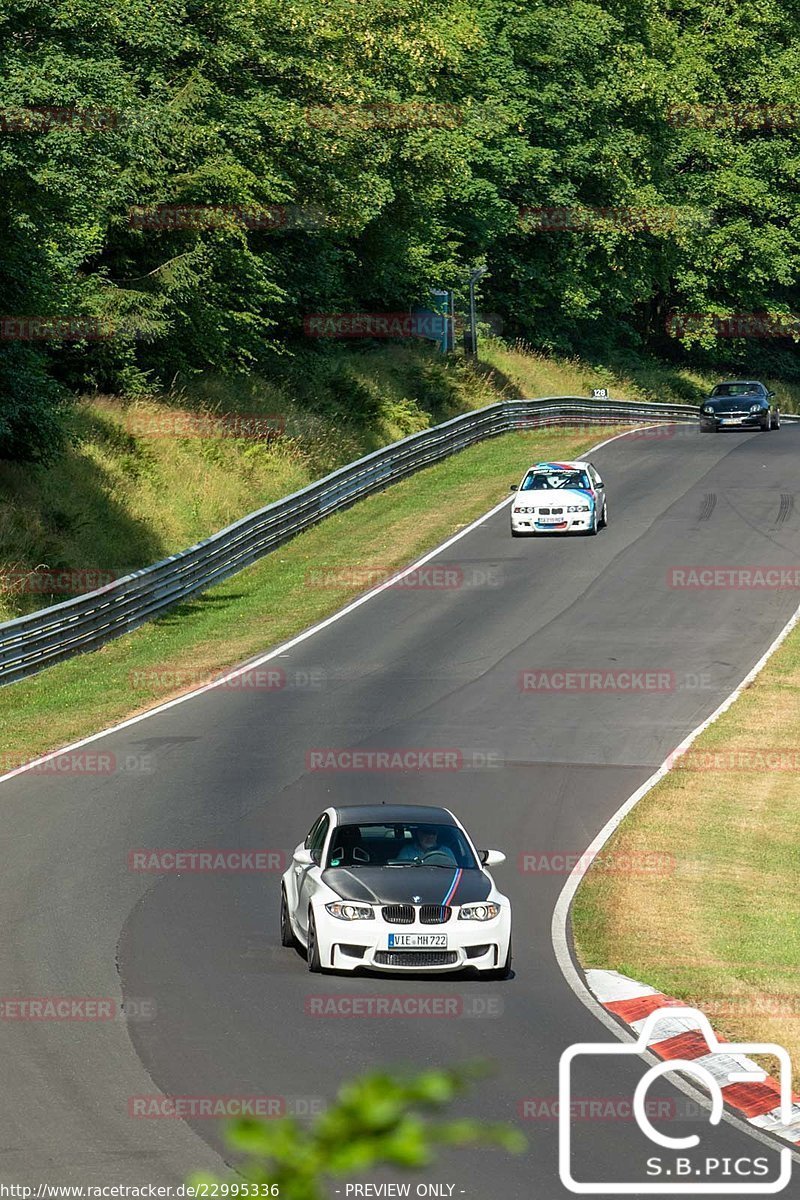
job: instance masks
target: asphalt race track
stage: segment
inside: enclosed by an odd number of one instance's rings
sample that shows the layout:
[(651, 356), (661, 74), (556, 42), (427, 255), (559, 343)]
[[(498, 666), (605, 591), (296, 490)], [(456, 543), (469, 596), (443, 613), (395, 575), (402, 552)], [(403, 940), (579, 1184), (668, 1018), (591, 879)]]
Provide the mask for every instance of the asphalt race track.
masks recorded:
[[(179, 1183), (193, 1167), (221, 1171), (219, 1122), (131, 1118), (128, 1098), (162, 1092), (175, 1096), (268, 1095), (301, 1112), (363, 1069), (390, 1064), (444, 1065), (488, 1058), (496, 1070), (461, 1107), (488, 1120), (518, 1121), (530, 1140), (527, 1154), (514, 1158), (496, 1150), (455, 1152), (411, 1181), (456, 1183), (455, 1193), (481, 1200), (566, 1197), (557, 1172), (556, 1119), (520, 1119), (521, 1103), (556, 1100), (558, 1056), (572, 1042), (610, 1039), (562, 978), (551, 946), (550, 919), (566, 874), (519, 870), (520, 854), (578, 854), (675, 745), (729, 694), (791, 616), (799, 600), (794, 590), (700, 590), (669, 587), (669, 569), (691, 565), (789, 566), (800, 562), (800, 512), (794, 508), (800, 429), (786, 427), (778, 433), (701, 436), (695, 429), (615, 440), (592, 456), (607, 482), (610, 526), (596, 537), (511, 539), (503, 509), (441, 555), (458, 587), (392, 587), (272, 662), (286, 671), (286, 686), (273, 690), (219, 687), (93, 743), (127, 767), (103, 776), (25, 774), (4, 782), (0, 902), (4, 918), (0, 971), (5, 996), (127, 997), (129, 1021), (3, 1021), (0, 1179), (26, 1183)], [(278, 945), (279, 874), (143, 874), (128, 869), (128, 853), (139, 848), (239, 847), (291, 852), (323, 806), (381, 800), (447, 804), (463, 819), (479, 846), (502, 848), (509, 860), (493, 874), (514, 903), (514, 977), (508, 982), (309, 976), (302, 956)], [(306, 756), (317, 748), (435, 748), (459, 748), (462, 770), (401, 772), (311, 771)], [(630, 1120), (583, 1121), (579, 1136), (586, 1177), (638, 1179), (649, 1149)], [(673, 673), (667, 690), (629, 693), (520, 691), (521, 670), (630, 669)], [(452, 1017), (326, 1017), (313, 1014), (314, 997), (398, 995), (455, 998)], [(701, 1132), (712, 1155), (777, 1157), (730, 1123), (708, 1131), (686, 1111), (686, 1097), (664, 1084), (658, 1094), (673, 1105), (669, 1133)], [(641, 1069), (594, 1064), (576, 1086), (576, 1095), (630, 1098)]]

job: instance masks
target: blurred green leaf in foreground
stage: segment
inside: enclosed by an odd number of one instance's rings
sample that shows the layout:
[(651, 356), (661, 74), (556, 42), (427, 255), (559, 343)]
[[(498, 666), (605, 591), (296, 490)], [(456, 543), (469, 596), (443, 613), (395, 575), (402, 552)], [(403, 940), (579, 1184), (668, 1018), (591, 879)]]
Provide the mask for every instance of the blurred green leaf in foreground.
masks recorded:
[[(437, 1120), (432, 1115), (455, 1099), (482, 1071), (472, 1068), (459, 1070), (429, 1071), (408, 1079), (377, 1072), (343, 1085), (334, 1103), (308, 1127), (291, 1117), (263, 1121), (247, 1117), (231, 1124), (228, 1145), (248, 1158), (239, 1169), (243, 1177), (242, 1194), (248, 1194), (244, 1181), (269, 1186), (269, 1193), (284, 1200), (324, 1200), (324, 1180), (330, 1176), (351, 1175), (384, 1165), (412, 1169), (427, 1167), (434, 1159), (436, 1146), (493, 1145), (518, 1154), (526, 1147), (524, 1136), (512, 1127), (475, 1119)], [(205, 1195), (237, 1195), (237, 1184), (222, 1185), (208, 1175), (195, 1175), (190, 1182)], [(258, 1194), (269, 1194), (263, 1185)]]

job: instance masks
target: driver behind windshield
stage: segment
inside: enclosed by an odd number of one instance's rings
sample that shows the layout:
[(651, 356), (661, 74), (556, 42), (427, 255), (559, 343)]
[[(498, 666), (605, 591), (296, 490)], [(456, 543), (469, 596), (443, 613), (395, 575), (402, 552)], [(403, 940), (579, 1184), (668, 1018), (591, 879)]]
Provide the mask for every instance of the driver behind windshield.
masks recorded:
[(551, 471), (542, 470), (529, 472), (521, 486), (521, 491), (538, 490), (582, 489), (589, 490), (590, 482), (586, 474), (579, 471)]
[(760, 396), (761, 392), (758, 386), (749, 384), (739, 384), (733, 383), (731, 384), (719, 385), (713, 389), (712, 396), (717, 397), (734, 397), (739, 395), (754, 396), (752, 395)]
[(412, 840), (403, 845), (398, 852), (395, 861), (400, 862), (424, 862), (427, 856), (434, 856), (437, 862), (442, 863), (443, 858), (449, 860), (453, 866), (457, 866), (456, 858), (452, 850), (449, 846), (440, 843), (437, 829), (432, 826), (415, 826), (412, 830)]

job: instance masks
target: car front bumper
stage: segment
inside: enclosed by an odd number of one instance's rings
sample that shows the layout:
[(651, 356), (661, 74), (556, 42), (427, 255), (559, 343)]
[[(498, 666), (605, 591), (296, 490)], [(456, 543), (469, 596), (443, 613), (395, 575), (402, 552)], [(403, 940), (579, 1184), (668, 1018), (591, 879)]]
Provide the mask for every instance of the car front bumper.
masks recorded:
[(535, 514), (513, 514), (511, 520), (511, 531), (522, 533), (564, 533), (584, 531), (592, 527), (593, 515), (591, 511), (568, 514), (565, 514), (558, 524), (541, 521)]
[(720, 418), (711, 416), (701, 416), (700, 421), (701, 429), (713, 430), (742, 428), (749, 429), (758, 429), (770, 418), (766, 413), (753, 414), (747, 413), (740, 416)]
[[(469, 968), (480, 972), (500, 968), (506, 960), (511, 932), (511, 916), (509, 907), (504, 904), (498, 917), (484, 922), (459, 920), (455, 912), (448, 922), (438, 925), (416, 923), (399, 925), (386, 923), (379, 914), (371, 921), (344, 922), (328, 915), (315, 917), (321, 962), (332, 969), (344, 971), (362, 970), (403, 974), (458, 972)], [(389, 943), (391, 934), (397, 935), (444, 934), (447, 939), (447, 947), (424, 949), (392, 949)]]

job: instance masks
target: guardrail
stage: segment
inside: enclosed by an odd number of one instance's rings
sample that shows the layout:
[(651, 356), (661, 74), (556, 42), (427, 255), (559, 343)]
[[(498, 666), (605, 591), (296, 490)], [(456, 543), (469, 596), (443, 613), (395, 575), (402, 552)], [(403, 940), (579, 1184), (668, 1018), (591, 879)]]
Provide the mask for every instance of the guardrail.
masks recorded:
[(83, 595), (0, 625), (0, 685), (11, 683), (79, 653), (90, 650), (131, 631), (176, 603), (240, 571), (331, 513), (481, 440), (507, 432), (583, 422), (594, 425), (697, 420), (696, 406), (593, 400), (576, 397), (550, 397), (541, 399), (499, 402), (404, 438), (339, 469), (320, 480), (245, 517), (186, 550)]

